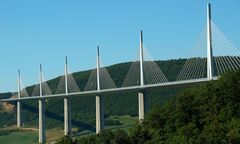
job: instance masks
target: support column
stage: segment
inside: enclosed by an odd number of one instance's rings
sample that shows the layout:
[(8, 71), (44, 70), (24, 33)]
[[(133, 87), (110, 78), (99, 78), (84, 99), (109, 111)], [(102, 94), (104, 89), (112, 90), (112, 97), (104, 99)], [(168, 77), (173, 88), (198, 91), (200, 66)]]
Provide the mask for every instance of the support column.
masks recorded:
[(45, 130), (46, 132), (45, 125), (45, 99), (40, 99), (39, 102), (39, 143), (45, 143), (46, 141), (46, 135)]
[(21, 119), (21, 107), (22, 109), (21, 102), (19, 101), (17, 101), (17, 128), (20, 128), (22, 126)]
[(45, 99), (41, 98), (43, 96), (42, 85), (42, 68), (40, 64), (40, 92), (39, 107), (39, 143), (45, 143), (46, 141), (46, 135), (45, 120)]
[(100, 95), (99, 95), (97, 96), (96, 97), (96, 134), (100, 133), (100, 132), (104, 127), (104, 122), (103, 107), (103, 103), (102, 99)]
[[(17, 128), (21, 127), (22, 123), (21, 116), (21, 108), (22, 110), (21, 102), (19, 101), (17, 101)], [(20, 70), (18, 70), (18, 99), (22, 98), (21, 97), (21, 83), (20, 74)]]
[[(143, 64), (144, 60), (143, 49), (143, 39), (142, 30), (140, 33), (140, 86), (144, 86), (144, 73), (143, 68), (144, 70)], [(139, 109), (139, 119), (140, 123), (144, 118), (145, 108), (145, 94), (144, 90), (140, 90), (142, 91), (139, 91), (138, 95)]]
[(208, 2), (207, 7), (207, 78), (210, 80), (212, 80), (214, 72), (213, 69), (213, 61), (212, 46), (212, 39), (211, 24), (211, 6)]
[(70, 135), (72, 135), (71, 126), (71, 118), (70, 114), (71, 114), (70, 106), (70, 102), (69, 98), (65, 97), (64, 100), (64, 135), (72, 136)]
[[(96, 134), (100, 133), (101, 129), (105, 128), (104, 127), (104, 121), (103, 106), (103, 101), (100, 95), (97, 95), (96, 98)], [(100, 91), (100, 69), (99, 54), (99, 48), (97, 45), (97, 90)]]
[(139, 108), (139, 120), (141, 124), (142, 120), (144, 120), (144, 116), (146, 109), (146, 104), (145, 95), (145, 91), (140, 91), (138, 94)]
[[(70, 105), (70, 101), (68, 96), (65, 97), (64, 100), (64, 135), (69, 135), (70, 137), (72, 133), (71, 128), (71, 112)], [(65, 57), (65, 91), (66, 95), (68, 94), (68, 72), (67, 61), (67, 57)]]

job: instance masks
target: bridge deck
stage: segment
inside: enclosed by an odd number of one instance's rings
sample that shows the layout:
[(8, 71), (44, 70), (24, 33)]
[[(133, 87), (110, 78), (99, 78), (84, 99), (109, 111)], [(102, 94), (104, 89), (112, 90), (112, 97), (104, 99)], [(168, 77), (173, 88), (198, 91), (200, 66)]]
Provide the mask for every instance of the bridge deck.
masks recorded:
[[(201, 83), (209, 81), (209, 79), (205, 78), (200, 78), (202, 79), (186, 80), (182, 81), (178, 81), (162, 83), (154, 84), (150, 84), (142, 86), (134, 86), (117, 88), (105, 89), (101, 90), (85, 91), (73, 93), (65, 94), (46, 95), (40, 97), (40, 96), (23, 97), (19, 99), (19, 98), (1, 99), (0, 102), (5, 102), (18, 101), (34, 99), (54, 98), (55, 98), (75, 96), (93, 95), (97, 95), (102, 94), (119, 92), (130, 91), (144, 90), (145, 89), (157, 87), (167, 87), (181, 85), (183, 86)], [(216, 80), (220, 77), (213, 77), (213, 80)]]

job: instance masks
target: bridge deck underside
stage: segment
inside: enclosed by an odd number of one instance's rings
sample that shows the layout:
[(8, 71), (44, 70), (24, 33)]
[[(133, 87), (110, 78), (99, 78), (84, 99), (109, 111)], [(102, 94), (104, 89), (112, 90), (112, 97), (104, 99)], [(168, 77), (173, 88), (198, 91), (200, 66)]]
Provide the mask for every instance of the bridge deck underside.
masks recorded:
[[(54, 98), (59, 98), (69, 96), (67, 97), (74, 96), (80, 96), (93, 95), (97, 95), (102, 94), (119, 92), (130, 91), (144, 90), (145, 89), (157, 87), (163, 87), (180, 86), (184, 86), (201, 83), (209, 81), (209, 79), (205, 78), (200, 78), (202, 79), (186, 80), (180, 81), (168, 82), (156, 84), (150, 84), (142, 86), (134, 86), (117, 88), (105, 89), (101, 90), (87, 91), (78, 92), (65, 94), (45, 95), (40, 97), (40, 96), (25, 97), (19, 98), (1, 99), (0, 102), (5, 102), (18, 101), (34, 99)], [(213, 80), (217, 80), (218, 78), (219, 77), (214, 77)]]

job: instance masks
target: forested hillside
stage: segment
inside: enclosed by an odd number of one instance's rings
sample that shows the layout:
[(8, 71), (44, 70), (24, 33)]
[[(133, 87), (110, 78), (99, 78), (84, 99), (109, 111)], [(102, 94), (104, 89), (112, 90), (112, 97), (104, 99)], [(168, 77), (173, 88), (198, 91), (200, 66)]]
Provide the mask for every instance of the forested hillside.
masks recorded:
[[(125, 115), (138, 116), (138, 101), (137, 92), (125, 92), (123, 93), (116, 93), (109, 95), (104, 95), (104, 113), (105, 117), (112, 115)], [(95, 122), (95, 96), (87, 95), (89, 96), (75, 97), (71, 97), (72, 121), (74, 127), (80, 127), (85, 129), (94, 130)], [(54, 99), (46, 99), (46, 124), (48, 128), (59, 127), (63, 127), (63, 98), (56, 98)], [(148, 109), (155, 105), (159, 105), (163, 104), (166, 100), (180, 91), (185, 88), (172, 87), (170, 88), (161, 88), (149, 89), (147, 92), (147, 103)], [(179, 59), (177, 60), (157, 61), (157, 64), (161, 69), (168, 79), (170, 81), (175, 80), (186, 60), (187, 59)], [(23, 101), (23, 121), (25, 125), (38, 126), (38, 102), (35, 100), (30, 100), (28, 101)], [(117, 87), (121, 86), (131, 64), (130, 62), (109, 66), (107, 69)], [(82, 91), (87, 82), (91, 70), (73, 73), (73, 76), (77, 84)], [(0, 127), (6, 126), (12, 124), (16, 122), (15, 110), (10, 113), (4, 112), (0, 112), (0, 118), (1, 120)], [(52, 92), (56, 90), (60, 80), (60, 76), (47, 82)], [(30, 94), (33, 90), (34, 86), (31, 86), (26, 89)]]
[(211, 81), (196, 87), (188, 89), (173, 97), (163, 106), (156, 107), (149, 112), (141, 125), (136, 125), (129, 134), (122, 130), (118, 130), (114, 132), (110, 130), (103, 130), (99, 135), (95, 135), (73, 140), (69, 137), (65, 137), (57, 143), (59, 144), (93, 144), (97, 143), (106, 144), (150, 144), (173, 143), (183, 144), (192, 143), (200, 144), (204, 143), (215, 144), (223, 143), (236, 144), (240, 144), (240, 71), (237, 72), (231, 72), (225, 75), (216, 81)]

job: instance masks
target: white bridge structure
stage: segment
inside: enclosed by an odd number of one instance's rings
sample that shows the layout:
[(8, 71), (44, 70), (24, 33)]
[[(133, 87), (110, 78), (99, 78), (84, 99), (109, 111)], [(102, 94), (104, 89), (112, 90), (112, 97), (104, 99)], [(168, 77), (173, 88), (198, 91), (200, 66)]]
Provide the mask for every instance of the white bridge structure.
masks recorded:
[[(60, 88), (60, 93), (51, 94), (51, 93), (47, 87), (47, 83), (43, 81), (42, 67), (40, 64), (40, 81), (35, 92), (37, 91), (37, 94), (32, 96), (23, 96), (24, 89), (21, 84), (20, 71), (18, 71), (18, 97), (16, 98), (1, 99), (0, 102), (10, 102), (17, 101), (17, 127), (22, 127), (21, 110), (21, 102), (27, 100), (38, 100), (39, 104), (39, 143), (46, 143), (45, 110), (45, 99), (61, 97), (64, 99), (64, 135), (71, 135), (71, 106), (69, 98), (74, 96), (95, 95), (96, 97), (96, 133), (99, 133), (104, 127), (103, 101), (102, 96), (107, 93), (114, 93), (126, 91), (138, 91), (139, 113), (139, 119), (140, 123), (144, 119), (145, 107), (145, 90), (149, 88), (158, 87), (163, 87), (181, 85), (190, 85), (218, 79), (223, 74), (229, 70), (238, 70), (240, 67), (240, 60), (239, 53), (235, 47), (231, 43), (221, 32), (211, 20), (211, 5), (207, 4), (207, 21), (206, 34), (204, 34), (206, 42), (206, 51), (207, 56), (202, 58), (194, 57), (187, 59), (183, 67), (178, 76), (176, 81), (168, 81), (161, 70), (154, 61), (146, 61), (144, 56), (143, 35), (141, 30), (140, 35), (140, 54), (139, 52), (140, 59), (139, 61), (133, 62), (127, 75), (122, 87), (116, 87), (113, 81), (105, 68), (100, 66), (99, 47), (97, 47), (97, 52), (96, 69), (90, 75), (86, 87), (84, 91), (70, 91), (70, 88), (74, 83), (77, 90), (76, 83), (69, 82), (74, 79), (68, 71), (67, 56), (65, 60), (65, 74), (62, 78), (62, 84), (63, 88)], [(219, 48), (220, 50), (215, 53), (215, 49)]]

